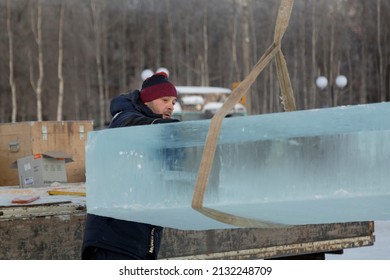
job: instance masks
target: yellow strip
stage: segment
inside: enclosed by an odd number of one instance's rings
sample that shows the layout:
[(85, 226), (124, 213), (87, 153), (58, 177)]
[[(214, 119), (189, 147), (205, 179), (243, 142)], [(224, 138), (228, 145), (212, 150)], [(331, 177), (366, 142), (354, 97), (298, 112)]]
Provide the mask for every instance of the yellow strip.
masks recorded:
[(79, 192), (63, 191), (48, 191), (48, 194), (51, 195), (69, 195), (82, 196), (86, 196), (86, 193), (84, 192)]

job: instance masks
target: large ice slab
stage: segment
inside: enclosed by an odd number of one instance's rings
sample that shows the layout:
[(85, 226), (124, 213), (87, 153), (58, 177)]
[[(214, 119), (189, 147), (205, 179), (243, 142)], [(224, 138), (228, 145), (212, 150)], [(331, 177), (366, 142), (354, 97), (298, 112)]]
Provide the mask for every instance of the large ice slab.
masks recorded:
[[(224, 119), (213, 167), (204, 201), (204, 206), (222, 212), (264, 222), (264, 227), (273, 226), (390, 219), (390, 103), (373, 104), (230, 118)], [(120, 128), (89, 132), (86, 150), (87, 211), (94, 214), (182, 229), (206, 229), (235, 227), (207, 217), (191, 208), (192, 197), (210, 120), (203, 120), (168, 124)]]

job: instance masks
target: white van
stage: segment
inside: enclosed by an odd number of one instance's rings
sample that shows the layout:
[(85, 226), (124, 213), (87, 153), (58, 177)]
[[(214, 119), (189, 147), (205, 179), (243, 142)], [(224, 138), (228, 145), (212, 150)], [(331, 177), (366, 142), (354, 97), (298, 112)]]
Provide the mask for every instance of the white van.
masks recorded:
[[(232, 91), (229, 88), (217, 87), (183, 86), (176, 86), (179, 97), (174, 110), (173, 117), (182, 120), (191, 120), (210, 119), (222, 105)], [(242, 116), (247, 115), (247, 111), (244, 105), (237, 103), (227, 117), (236, 116)]]

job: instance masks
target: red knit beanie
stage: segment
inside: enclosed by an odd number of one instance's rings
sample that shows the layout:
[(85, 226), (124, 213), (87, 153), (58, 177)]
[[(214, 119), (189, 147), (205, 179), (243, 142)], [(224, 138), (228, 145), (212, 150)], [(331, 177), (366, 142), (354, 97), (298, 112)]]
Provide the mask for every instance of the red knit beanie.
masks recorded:
[(143, 103), (149, 102), (162, 97), (169, 96), (177, 97), (177, 92), (175, 86), (170, 82), (169, 82), (167, 74), (164, 72), (159, 72), (146, 79), (143, 83), (140, 93), (140, 98)]

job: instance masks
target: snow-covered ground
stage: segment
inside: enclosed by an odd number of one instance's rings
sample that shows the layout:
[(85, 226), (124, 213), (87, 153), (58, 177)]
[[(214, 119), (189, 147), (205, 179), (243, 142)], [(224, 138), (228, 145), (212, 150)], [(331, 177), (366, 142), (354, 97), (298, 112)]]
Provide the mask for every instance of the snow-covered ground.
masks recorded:
[(374, 236), (375, 234), (375, 241), (373, 246), (353, 248), (351, 249), (346, 249), (342, 255), (337, 255), (327, 254), (325, 259), (332, 260), (390, 260), (390, 221), (376, 221), (374, 225), (375, 227)]

